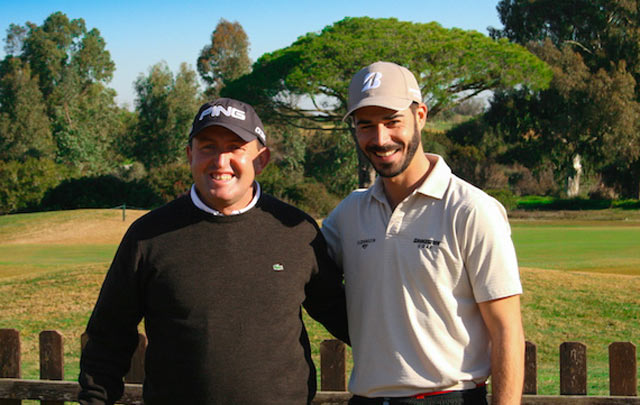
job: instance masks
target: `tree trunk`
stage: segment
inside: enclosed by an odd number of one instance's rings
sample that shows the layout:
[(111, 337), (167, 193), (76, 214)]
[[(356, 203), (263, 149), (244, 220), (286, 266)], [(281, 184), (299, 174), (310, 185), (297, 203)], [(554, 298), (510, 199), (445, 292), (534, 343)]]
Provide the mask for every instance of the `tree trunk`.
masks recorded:
[(359, 188), (368, 188), (374, 183), (376, 176), (375, 170), (359, 148), (357, 148), (358, 158), (358, 184)]
[(375, 170), (366, 157), (359, 148), (357, 140), (355, 133), (355, 128), (350, 127), (350, 132), (356, 148), (358, 160), (358, 188), (368, 188), (374, 183), (376, 175)]
[(573, 158), (573, 175), (568, 177), (567, 192), (567, 196), (570, 198), (576, 197), (579, 195), (580, 187), (580, 181), (582, 173), (581, 156), (577, 153)]

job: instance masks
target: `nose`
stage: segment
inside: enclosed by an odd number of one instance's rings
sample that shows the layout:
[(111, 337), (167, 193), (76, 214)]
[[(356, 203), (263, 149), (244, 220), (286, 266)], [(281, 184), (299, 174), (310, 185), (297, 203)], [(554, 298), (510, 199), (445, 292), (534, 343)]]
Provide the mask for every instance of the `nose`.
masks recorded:
[(389, 134), (389, 130), (384, 123), (378, 123), (375, 127), (373, 132), (372, 141), (375, 145), (383, 146), (389, 142), (390, 138)]
[(228, 152), (219, 152), (213, 156), (212, 160), (216, 168), (224, 168), (228, 166), (229, 161), (230, 157), (230, 153)]

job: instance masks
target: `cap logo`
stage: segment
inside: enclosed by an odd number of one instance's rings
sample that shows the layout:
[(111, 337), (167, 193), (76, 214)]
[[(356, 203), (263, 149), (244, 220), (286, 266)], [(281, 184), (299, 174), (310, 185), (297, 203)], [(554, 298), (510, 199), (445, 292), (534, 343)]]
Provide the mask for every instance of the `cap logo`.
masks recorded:
[(381, 83), (382, 73), (378, 72), (372, 72), (365, 76), (364, 81), (364, 85), (361, 91), (362, 92), (380, 87)]
[(212, 117), (218, 117), (221, 113), (228, 117), (230, 117), (244, 121), (246, 119), (246, 115), (244, 111), (238, 109), (231, 106), (225, 109), (222, 105), (216, 105), (211, 107), (210, 107), (203, 111), (200, 115), (199, 119), (200, 121), (209, 114)]
[(257, 126), (254, 131), (254, 132), (258, 134), (260, 138), (263, 143), (264, 144), (266, 140), (266, 135), (263, 130), (259, 127)]

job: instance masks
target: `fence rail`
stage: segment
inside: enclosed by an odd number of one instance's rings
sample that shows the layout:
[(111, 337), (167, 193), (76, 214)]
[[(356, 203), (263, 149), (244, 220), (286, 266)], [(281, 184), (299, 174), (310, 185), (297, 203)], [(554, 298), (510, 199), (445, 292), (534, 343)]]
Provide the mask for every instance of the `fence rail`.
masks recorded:
[[(610, 396), (587, 396), (587, 375), (586, 346), (579, 342), (564, 342), (559, 347), (560, 369), (560, 396), (549, 396), (537, 395), (537, 349), (535, 344), (526, 342), (525, 379), (523, 405), (565, 405), (569, 404), (586, 405), (640, 405), (640, 399), (637, 395), (637, 360), (635, 344), (628, 342), (613, 342), (609, 348)], [(23, 400), (40, 400), (43, 405), (62, 405), (64, 401), (75, 401), (79, 387), (76, 381), (62, 381), (64, 372), (64, 338), (58, 331), (42, 331), (39, 337), (40, 363), (40, 380), (21, 380), (21, 356), (19, 332), (14, 329), (0, 329), (0, 405), (20, 405)], [(320, 351), (321, 388), (313, 402), (314, 405), (346, 405), (351, 395), (346, 390), (347, 386), (346, 369), (347, 352), (343, 343), (335, 340), (326, 340), (321, 344)], [(132, 359), (130, 371), (125, 377), (125, 392), (119, 403), (126, 404), (142, 404), (142, 382), (144, 378), (144, 354), (147, 344), (147, 338), (140, 333), (138, 347)], [(84, 335), (81, 340), (82, 347), (87, 342)]]

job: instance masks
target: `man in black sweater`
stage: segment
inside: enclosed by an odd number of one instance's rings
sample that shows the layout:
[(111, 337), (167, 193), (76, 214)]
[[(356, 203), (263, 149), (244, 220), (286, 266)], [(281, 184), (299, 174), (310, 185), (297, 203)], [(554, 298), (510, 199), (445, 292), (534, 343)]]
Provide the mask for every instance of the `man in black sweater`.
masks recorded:
[(270, 160), (262, 123), (251, 106), (232, 99), (219, 99), (202, 106), (194, 119), (187, 152), (194, 181), (191, 192), (143, 216), (132, 225), (122, 240), (105, 280), (87, 328), (88, 341), (82, 353), (79, 402), (83, 404), (112, 404), (123, 394), (123, 379), (137, 344), (137, 326), (143, 317), (148, 343), (143, 394), (145, 404), (309, 404), (316, 391), (315, 369), (311, 359), (309, 341), (301, 316), (301, 305), (339, 339), (348, 341), (345, 301), (341, 274), (327, 254), (325, 242), (315, 221), (303, 212), (262, 192), (255, 178)]

